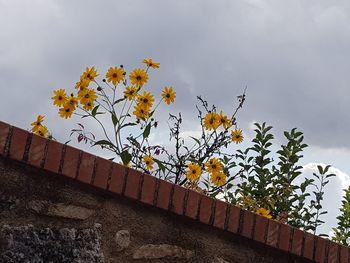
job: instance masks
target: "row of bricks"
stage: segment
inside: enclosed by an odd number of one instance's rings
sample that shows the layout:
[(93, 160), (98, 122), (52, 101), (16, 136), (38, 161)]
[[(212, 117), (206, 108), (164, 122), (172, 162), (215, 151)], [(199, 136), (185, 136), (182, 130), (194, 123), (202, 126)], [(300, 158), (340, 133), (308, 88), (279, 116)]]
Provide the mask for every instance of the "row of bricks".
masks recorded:
[(0, 122), (0, 155), (16, 160), (47, 171), (60, 174), (103, 189), (113, 193), (137, 200), (148, 205), (154, 206), (201, 222), (242, 236), (281, 250), (319, 262), (350, 263), (349, 248), (339, 245), (335, 243), (280, 223), (257, 215), (221, 201), (210, 198), (206, 196), (137, 171), (60, 143), (40, 137), (18, 128)]

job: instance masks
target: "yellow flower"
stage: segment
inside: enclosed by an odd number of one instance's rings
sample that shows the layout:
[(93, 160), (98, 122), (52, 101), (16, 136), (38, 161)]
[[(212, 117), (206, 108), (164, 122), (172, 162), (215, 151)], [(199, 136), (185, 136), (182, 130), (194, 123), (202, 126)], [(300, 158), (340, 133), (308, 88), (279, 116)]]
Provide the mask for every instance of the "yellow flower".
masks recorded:
[(143, 69), (136, 68), (130, 73), (129, 78), (132, 84), (138, 87), (140, 87), (147, 83), (148, 79), (148, 75), (146, 71)]
[(76, 106), (78, 103), (78, 99), (76, 96), (75, 98), (73, 94), (71, 94), (71, 95), (68, 99), (67, 97), (67, 101), (66, 103), (70, 104), (75, 111)]
[(65, 89), (59, 89), (54, 91), (54, 96), (52, 98), (54, 106), (55, 105), (59, 107), (63, 106), (66, 102), (67, 98), (67, 95)]
[(74, 111), (74, 109), (70, 104), (66, 103), (63, 107), (59, 109), (59, 114), (61, 118), (66, 118), (64, 119), (71, 118), (72, 115)]
[(148, 170), (152, 170), (153, 168), (154, 161), (151, 156), (147, 155), (146, 154), (143, 158), (143, 160)]
[(87, 88), (88, 88), (89, 84), (90, 84), (90, 80), (88, 79), (86, 79), (82, 76), (81, 76), (79, 81), (76, 83), (75, 87), (77, 90), (78, 88), (80, 92), (81, 91)]
[(94, 79), (98, 76), (97, 72), (94, 67), (94, 66), (90, 68), (88, 67), (86, 67), (86, 69), (84, 73), (82, 74), (82, 78), (90, 81), (94, 81)]
[(78, 99), (79, 99), (81, 104), (84, 105), (89, 104), (87, 103), (93, 104), (97, 97), (96, 93), (94, 89), (88, 89), (88, 88), (78, 93)]
[(125, 76), (125, 72), (123, 68), (121, 66), (120, 68), (114, 67), (110, 67), (107, 72), (106, 75), (107, 80), (108, 82), (112, 82), (113, 85), (117, 85), (120, 81), (123, 81)]
[(88, 102), (85, 104), (83, 104), (83, 108), (88, 111), (91, 111), (94, 107), (94, 102)]
[(144, 59), (143, 62), (145, 64), (149, 67), (153, 68), (154, 69), (158, 68), (160, 67), (160, 63), (154, 62), (153, 63), (152, 59)]
[(172, 87), (166, 87), (163, 89), (162, 96), (166, 104), (168, 104), (168, 105), (174, 102), (176, 97), (176, 93), (173, 91)]
[(211, 159), (205, 163), (206, 170), (210, 173), (217, 173), (222, 172), (223, 168), (223, 166), (220, 160), (216, 158), (213, 158)]
[(41, 125), (34, 133), (40, 136), (45, 137), (46, 137), (47, 133), (48, 135), (48, 130), (46, 126)]
[(42, 126), (42, 122), (44, 121), (44, 117), (46, 116), (38, 115), (36, 121), (35, 121), (31, 123), (32, 129), (30, 130), (34, 133), (36, 133), (38, 129)]
[(223, 129), (227, 129), (232, 126), (231, 120), (225, 115), (221, 112), (223, 111), (221, 111), (218, 116), (219, 116), (219, 120), (220, 124), (221, 125), (225, 128)]
[(219, 115), (217, 113), (213, 112), (214, 113), (208, 112), (210, 113), (207, 113), (204, 119), (204, 127), (208, 130), (216, 130), (220, 125)]
[(240, 129), (235, 129), (235, 130), (231, 132), (231, 137), (232, 141), (236, 143), (237, 144), (243, 142), (244, 137), (243, 136), (242, 130)]
[(269, 219), (273, 218), (272, 217), (270, 214), (270, 211), (268, 209), (262, 208), (258, 208), (256, 212), (256, 214), (260, 215)]
[(217, 173), (213, 173), (211, 176), (211, 180), (212, 184), (218, 187), (222, 186), (226, 183), (227, 179), (227, 177), (223, 172), (219, 172)]
[(124, 92), (124, 96), (130, 101), (134, 99), (137, 95), (137, 88), (135, 87), (128, 87), (126, 88), (125, 88)]
[(189, 181), (194, 182), (200, 177), (201, 173), (201, 168), (198, 164), (194, 163), (190, 163), (187, 168), (186, 177)]
[(133, 114), (135, 115), (136, 119), (141, 120), (139, 119), (144, 120), (146, 120), (149, 116), (150, 112), (150, 108), (146, 107), (143, 106), (145, 105), (140, 104), (136, 104), (134, 108)]
[(153, 105), (154, 101), (154, 97), (150, 92), (146, 91), (144, 91), (142, 95), (138, 95), (137, 101), (138, 103), (139, 104), (146, 108), (151, 108)]

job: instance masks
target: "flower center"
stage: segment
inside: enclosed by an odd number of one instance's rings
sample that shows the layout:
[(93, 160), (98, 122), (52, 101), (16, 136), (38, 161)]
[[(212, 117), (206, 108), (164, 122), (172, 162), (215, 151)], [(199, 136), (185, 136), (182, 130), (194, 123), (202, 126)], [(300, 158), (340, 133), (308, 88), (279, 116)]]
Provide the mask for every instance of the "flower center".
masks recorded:
[(139, 75), (135, 77), (137, 78), (136, 79), (139, 81), (141, 81), (142, 77)]
[(115, 78), (117, 78), (117, 73), (113, 73), (112, 77)]

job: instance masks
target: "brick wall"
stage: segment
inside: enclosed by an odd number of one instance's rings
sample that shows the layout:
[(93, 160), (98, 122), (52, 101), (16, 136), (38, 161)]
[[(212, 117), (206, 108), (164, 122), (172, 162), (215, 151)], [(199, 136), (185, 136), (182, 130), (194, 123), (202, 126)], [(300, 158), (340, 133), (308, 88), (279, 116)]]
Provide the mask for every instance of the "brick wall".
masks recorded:
[[(42, 138), (0, 121), (0, 260), (17, 260), (22, 252), (23, 257), (31, 257), (31, 263), (41, 256), (47, 260), (56, 259), (60, 262), (136, 262), (311, 262), (323, 262), (346, 263), (350, 262), (349, 249), (327, 240), (262, 217), (234, 206), (153, 177), (60, 143)], [(42, 232), (46, 229), (50, 234), (40, 239)], [(22, 240), (22, 236), (34, 236), (33, 240)], [(55, 250), (56, 254), (44, 253)], [(63, 245), (69, 241), (70, 247)]]

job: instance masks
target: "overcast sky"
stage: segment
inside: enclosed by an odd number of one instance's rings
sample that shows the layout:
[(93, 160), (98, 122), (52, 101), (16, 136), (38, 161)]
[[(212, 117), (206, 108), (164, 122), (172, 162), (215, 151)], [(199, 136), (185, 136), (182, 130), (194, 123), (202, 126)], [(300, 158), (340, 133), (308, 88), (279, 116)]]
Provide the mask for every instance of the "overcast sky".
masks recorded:
[(290, 1), (270, 0), (225, 0), (210, 1), (198, 0), (156, 1), (150, 0), (116, 1), (0, 0), (0, 79), (1, 89), (0, 120), (27, 129), (37, 114), (45, 114), (47, 124), (58, 139), (65, 141), (75, 121), (66, 122), (57, 117), (57, 109), (51, 105), (52, 90), (63, 87), (71, 90), (85, 67), (94, 65), (103, 74), (111, 66), (124, 65), (127, 70), (139, 66), (143, 58), (152, 58), (161, 63), (161, 69), (151, 74), (150, 90), (158, 92), (166, 85), (171, 85), (177, 90), (177, 102), (169, 110), (183, 112), (187, 121), (186, 128), (194, 132), (197, 128), (194, 106), (198, 94), (228, 113), (235, 105), (235, 97), (248, 87), (246, 104), (238, 118), (239, 124), (248, 139), (252, 136), (252, 123), (265, 121), (273, 127), (277, 135), (276, 144), (280, 145), (282, 131), (296, 127), (305, 133), (305, 141), (310, 145), (302, 162), (308, 172), (312, 171), (315, 163), (332, 164), (337, 177), (329, 188), (326, 203), (331, 216), (326, 218), (329, 227), (324, 229), (326, 233), (336, 222), (334, 216), (341, 201), (341, 189), (349, 184), (350, 165), (349, 115), (350, 51), (350, 2), (346, 0), (296, 0)]

